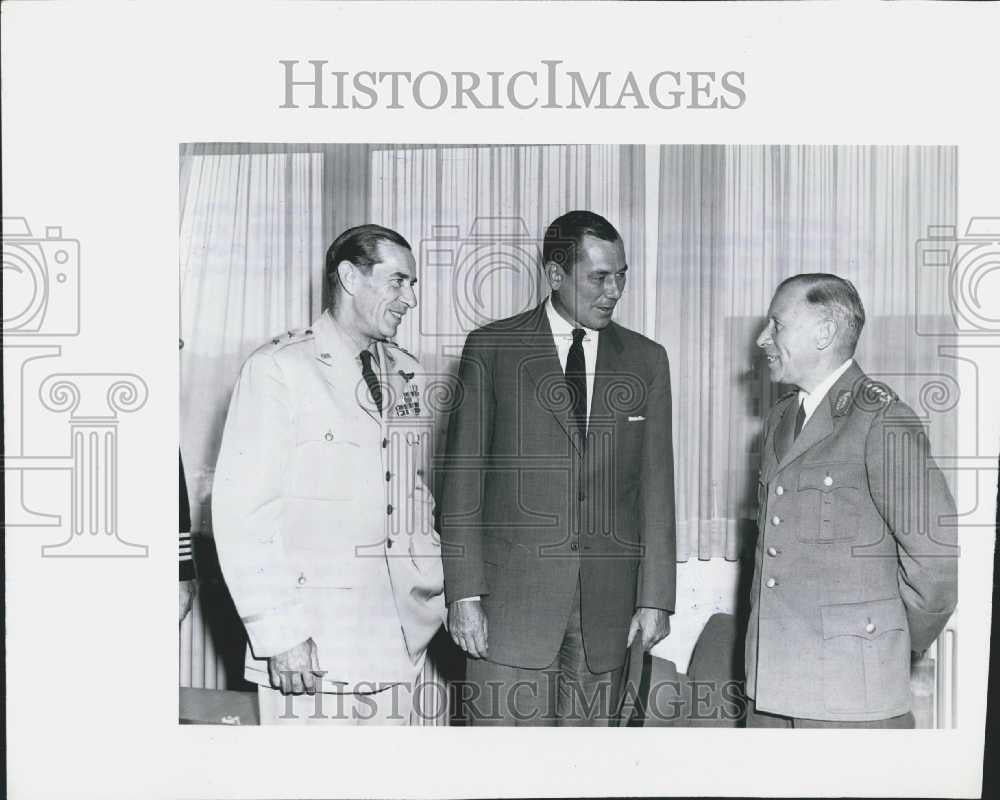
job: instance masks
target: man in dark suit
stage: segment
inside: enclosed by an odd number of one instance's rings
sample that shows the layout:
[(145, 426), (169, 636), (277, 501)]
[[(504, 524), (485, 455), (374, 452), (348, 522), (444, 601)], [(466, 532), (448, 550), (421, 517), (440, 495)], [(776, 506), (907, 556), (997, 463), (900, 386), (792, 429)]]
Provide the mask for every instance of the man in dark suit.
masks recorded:
[(926, 432), (914, 413), (890, 389), (867, 378), (852, 357), (866, 317), (861, 301), (852, 283), (825, 273), (790, 277), (778, 287), (757, 345), (765, 351), (772, 380), (798, 388), (778, 399), (765, 424), (759, 488), (759, 529), (745, 657), (750, 727), (913, 727), (909, 678), (912, 651), (921, 652), (933, 644), (956, 604), (957, 556), (954, 500), (930, 454)]
[(627, 265), (621, 236), (606, 219), (588, 211), (573, 211), (552, 222), (544, 236), (543, 265), (552, 293), (538, 308), (478, 329), (468, 336), (459, 370), (463, 401), (451, 417), (444, 468), (441, 531), (450, 634), (469, 657), (465, 693), (472, 724), (587, 725), (606, 723), (616, 701), (627, 649), (635, 638), (647, 650), (668, 634), (675, 596), (675, 532), (669, 367), (664, 347), (611, 321), (625, 284)]

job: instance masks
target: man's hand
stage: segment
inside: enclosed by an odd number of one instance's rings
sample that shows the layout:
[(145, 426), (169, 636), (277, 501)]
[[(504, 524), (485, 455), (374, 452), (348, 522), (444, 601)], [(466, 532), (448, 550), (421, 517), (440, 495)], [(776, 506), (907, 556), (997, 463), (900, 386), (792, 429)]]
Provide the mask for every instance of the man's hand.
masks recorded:
[(641, 630), (641, 641), (643, 650), (648, 651), (670, 633), (669, 613), (662, 609), (641, 607), (636, 610), (631, 621), (628, 636), (627, 647), (631, 646), (637, 632)]
[(179, 581), (179, 622), (182, 622), (191, 609), (196, 591), (195, 582), (192, 580)]
[(482, 658), (486, 656), (488, 643), (488, 630), (487, 619), (479, 599), (454, 601), (449, 605), (448, 616), (448, 629), (455, 643), (470, 656), (474, 658)]
[(320, 686), (322, 674), (319, 665), (317, 647), (310, 637), (305, 641), (280, 654), (268, 658), (268, 672), (272, 687), (279, 690), (283, 695), (308, 693), (313, 695)]

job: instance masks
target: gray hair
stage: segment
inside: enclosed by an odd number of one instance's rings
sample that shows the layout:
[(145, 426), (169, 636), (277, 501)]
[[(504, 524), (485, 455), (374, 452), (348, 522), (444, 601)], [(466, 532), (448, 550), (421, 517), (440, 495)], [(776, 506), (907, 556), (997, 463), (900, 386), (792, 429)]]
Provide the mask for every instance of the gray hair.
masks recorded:
[(842, 345), (846, 355), (853, 355), (866, 319), (864, 307), (855, 286), (850, 281), (829, 273), (804, 273), (785, 279), (777, 288), (778, 293), (787, 286), (802, 284), (805, 291), (805, 299), (810, 305), (820, 307), (830, 314), (838, 323), (843, 332)]

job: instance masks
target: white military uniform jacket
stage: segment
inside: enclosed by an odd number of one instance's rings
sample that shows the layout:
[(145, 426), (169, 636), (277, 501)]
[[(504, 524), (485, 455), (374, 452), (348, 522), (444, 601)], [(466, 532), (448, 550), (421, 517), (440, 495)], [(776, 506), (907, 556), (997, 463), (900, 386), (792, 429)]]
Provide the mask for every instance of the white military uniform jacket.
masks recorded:
[(433, 529), (433, 499), (423, 479), (432, 429), (417, 360), (393, 343), (377, 342), (384, 414), (379, 413), (362, 378), (358, 353), (327, 312), (309, 329), (280, 336), (252, 354), (244, 364), (231, 400), (213, 487), (214, 530), (222, 571), (249, 637), (245, 676), (252, 682), (268, 685), (267, 659), (311, 637), (316, 644), (326, 690), (366, 691), (376, 684), (413, 681), (427, 646), (445, 617), (439, 539)]

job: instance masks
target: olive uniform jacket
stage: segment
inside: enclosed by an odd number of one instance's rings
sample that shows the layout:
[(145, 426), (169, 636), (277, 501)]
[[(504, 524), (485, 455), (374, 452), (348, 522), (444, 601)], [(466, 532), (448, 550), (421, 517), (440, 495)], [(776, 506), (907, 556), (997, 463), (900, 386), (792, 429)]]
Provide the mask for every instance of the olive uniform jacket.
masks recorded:
[(664, 347), (613, 322), (600, 332), (586, 446), (573, 431), (569, 394), (543, 303), (533, 310), (473, 331), (466, 341), (459, 368), (461, 401), (451, 416), (444, 465), (441, 528), (447, 601), (481, 594), (488, 625), (488, 661), (509, 666), (541, 669), (553, 663), (563, 637), (579, 580), (585, 661), (594, 673), (613, 670), (624, 664), (629, 623), (637, 605), (673, 611), (675, 598), (675, 531), (669, 366)]
[(910, 652), (929, 648), (944, 626), (956, 605), (957, 556), (954, 500), (930, 454), (926, 433), (913, 411), (884, 386), (869, 380), (853, 362), (813, 413), (797, 439), (793, 435), (798, 393), (783, 396), (771, 411), (764, 428), (757, 541), (746, 654), (747, 692), (760, 711), (816, 720), (865, 721), (884, 719), (910, 711)]
[(308, 330), (284, 334), (253, 353), (243, 366), (231, 400), (214, 481), (213, 500), (214, 532), (223, 573), (249, 638), (245, 676), (252, 682), (268, 685), (267, 659), (311, 637), (316, 644), (325, 690), (370, 691), (369, 685), (413, 680), (429, 641), (443, 622), (444, 611), (439, 539), (433, 529), (431, 495), (422, 479), (431, 429), (419, 365), (408, 353), (390, 342), (378, 342), (384, 414), (378, 412), (361, 377), (360, 359), (327, 313)]

